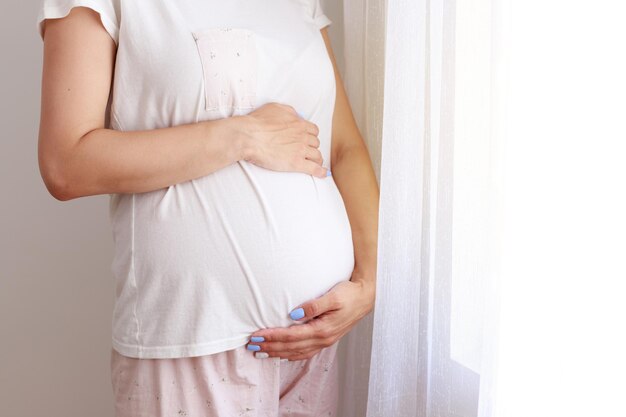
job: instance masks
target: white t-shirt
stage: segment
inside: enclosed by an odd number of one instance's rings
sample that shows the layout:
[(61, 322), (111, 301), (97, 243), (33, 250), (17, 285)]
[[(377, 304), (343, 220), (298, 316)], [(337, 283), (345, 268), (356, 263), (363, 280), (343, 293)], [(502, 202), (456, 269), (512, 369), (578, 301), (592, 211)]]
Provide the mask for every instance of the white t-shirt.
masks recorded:
[[(354, 266), (352, 234), (344, 202), (332, 177), (318, 178), (301, 172), (277, 172), (241, 160), (209, 175), (150, 192), (110, 195), (110, 215), (115, 250), (111, 268), (115, 278), (115, 304), (112, 321), (112, 345), (120, 354), (138, 358), (172, 358), (205, 355), (232, 349), (246, 344), (251, 333), (260, 329), (294, 325), (288, 313), (301, 303), (322, 295), (337, 283), (350, 279)], [(333, 68), (319, 29), (331, 23), (322, 10), (318, 0), (178, 0), (134, 1), (114, 0), (44, 0), (37, 22), (40, 32), (42, 19), (66, 16), (73, 6), (87, 6), (99, 12), (104, 26), (118, 46), (111, 103), (110, 128), (125, 131), (154, 129), (245, 114), (269, 102), (287, 103), (319, 127), (320, 148), (326, 168), (330, 168), (331, 131), (336, 89)]]

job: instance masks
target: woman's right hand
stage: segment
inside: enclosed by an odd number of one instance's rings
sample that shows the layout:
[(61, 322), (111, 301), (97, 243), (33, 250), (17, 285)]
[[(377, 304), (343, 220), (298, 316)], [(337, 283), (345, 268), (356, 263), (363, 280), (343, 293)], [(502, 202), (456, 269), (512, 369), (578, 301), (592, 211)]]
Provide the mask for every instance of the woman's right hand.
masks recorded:
[(268, 103), (244, 116), (237, 116), (240, 122), (240, 132), (244, 138), (245, 155), (243, 159), (258, 166), (277, 171), (297, 171), (323, 178), (327, 177), (327, 169), (322, 166), (323, 158), (319, 150), (320, 142), (318, 136), (319, 130), (316, 125), (300, 117), (293, 107), (278, 103)]

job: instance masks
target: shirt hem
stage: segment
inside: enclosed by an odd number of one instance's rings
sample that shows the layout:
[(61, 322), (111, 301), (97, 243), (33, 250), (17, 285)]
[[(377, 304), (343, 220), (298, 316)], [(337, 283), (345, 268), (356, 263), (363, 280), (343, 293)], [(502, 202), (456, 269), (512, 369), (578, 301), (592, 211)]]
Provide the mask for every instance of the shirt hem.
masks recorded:
[(112, 347), (119, 353), (124, 356), (141, 359), (156, 359), (177, 358), (203, 356), (218, 353), (236, 348), (245, 345), (250, 339), (246, 336), (213, 342), (200, 344), (163, 346), (150, 347), (135, 345), (131, 345), (120, 342), (113, 338), (112, 341)]
[(97, 12), (104, 27), (115, 43), (116, 47), (119, 46), (119, 29), (118, 24), (114, 22), (104, 10), (102, 6), (89, 0), (73, 0), (60, 5), (46, 6), (41, 8), (37, 18), (36, 27), (40, 37), (43, 41), (43, 20), (48, 19), (66, 17), (74, 7), (87, 7)]
[(332, 24), (332, 21), (325, 14), (321, 14), (314, 18), (314, 23), (317, 28), (321, 30), (321, 29)]

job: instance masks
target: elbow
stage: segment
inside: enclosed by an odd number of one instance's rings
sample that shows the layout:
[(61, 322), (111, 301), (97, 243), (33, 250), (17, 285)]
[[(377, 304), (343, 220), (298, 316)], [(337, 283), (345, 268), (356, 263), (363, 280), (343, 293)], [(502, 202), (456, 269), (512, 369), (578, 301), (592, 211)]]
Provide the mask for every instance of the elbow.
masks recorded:
[(52, 197), (59, 201), (67, 201), (73, 199), (66, 180), (62, 176), (57, 173), (46, 172), (42, 171), (42, 177), (47, 190)]
[(50, 194), (56, 199), (63, 202), (71, 200), (75, 198), (76, 197), (72, 194), (71, 194), (67, 187), (62, 187), (58, 185), (55, 187), (57, 188), (49, 189)]
[(40, 173), (45, 186), (50, 195), (59, 201), (67, 201), (73, 199), (74, 197), (71, 191), (70, 182), (68, 179), (68, 175), (62, 164), (55, 161), (50, 158), (42, 158), (40, 161)]

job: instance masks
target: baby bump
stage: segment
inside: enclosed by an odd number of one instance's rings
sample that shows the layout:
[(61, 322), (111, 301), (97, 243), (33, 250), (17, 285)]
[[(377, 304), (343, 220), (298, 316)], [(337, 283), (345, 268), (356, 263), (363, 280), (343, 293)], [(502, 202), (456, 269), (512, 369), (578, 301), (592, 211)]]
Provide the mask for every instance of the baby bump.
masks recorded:
[[(158, 300), (157, 293), (166, 289), (171, 301), (195, 300), (224, 305), (226, 311), (236, 305), (241, 319), (255, 326), (271, 326), (283, 323), (288, 311), (298, 304), (321, 295), (338, 282), (350, 279), (354, 264), (352, 236), (349, 221), (342, 198), (332, 177), (321, 179), (303, 173), (270, 171), (242, 160), (210, 175), (153, 192), (135, 195), (135, 271), (140, 294), (146, 294), (143, 300)], [(143, 306), (152, 310), (158, 306)]]

